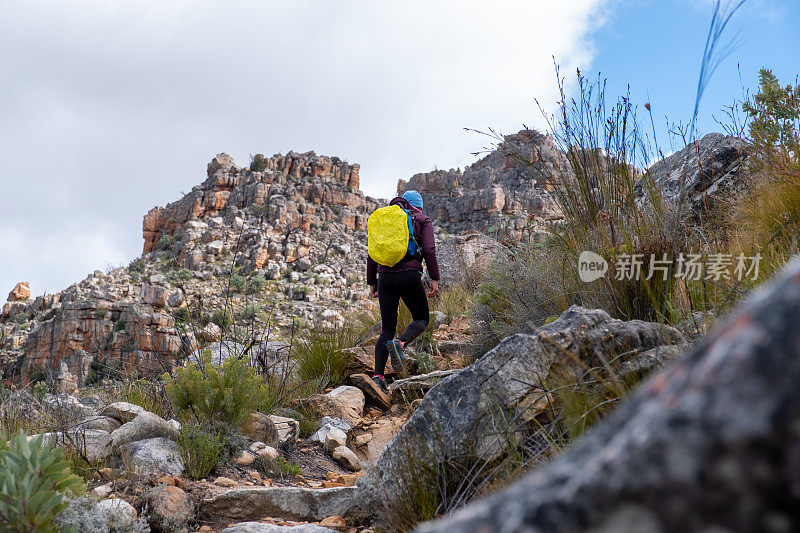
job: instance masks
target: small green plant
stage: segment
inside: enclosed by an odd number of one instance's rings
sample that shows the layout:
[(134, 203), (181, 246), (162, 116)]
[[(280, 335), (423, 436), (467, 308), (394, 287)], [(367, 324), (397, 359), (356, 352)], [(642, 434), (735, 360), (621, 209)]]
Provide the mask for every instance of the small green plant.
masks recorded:
[(245, 277), (238, 274), (234, 274), (230, 279), (230, 288), (235, 292), (239, 293), (243, 292), (247, 282), (247, 280)]
[(419, 351), (421, 352), (417, 352), (418, 370), (418, 374), (426, 374), (435, 371), (436, 367), (435, 363), (432, 359), (430, 354), (424, 351)]
[(250, 320), (256, 318), (261, 312), (261, 306), (257, 303), (253, 303), (246, 305), (242, 312), (242, 316), (246, 319)]
[(163, 418), (170, 418), (171, 414), (171, 406), (168, 398), (167, 398), (163, 384), (157, 380), (152, 381), (142, 379), (124, 383), (120, 391), (120, 400), (142, 407), (149, 412), (154, 413)]
[(247, 287), (247, 293), (252, 294), (256, 294), (262, 290), (266, 283), (266, 277), (262, 274), (257, 274), (248, 281)]
[(288, 460), (282, 456), (279, 456), (276, 461), (276, 465), (284, 475), (290, 476), (294, 477), (294, 476), (302, 474), (302, 470), (300, 466)]
[(166, 392), (173, 405), (183, 416), (185, 421), (192, 418), (201, 423), (217, 420), (238, 428), (247, 421), (251, 412), (257, 410), (263, 400), (270, 397), (268, 386), (244, 358), (232, 357), (224, 361), (220, 367), (216, 367), (211, 363), (211, 351), (207, 349), (202, 352), (200, 364), (190, 363), (185, 367), (176, 367), (174, 378), (167, 374), (163, 375)]
[(116, 332), (120, 332), (125, 330), (126, 325), (125, 321), (121, 316), (115, 323), (114, 331)]
[(156, 248), (159, 250), (166, 250), (170, 249), (171, 245), (177, 241), (176, 237), (172, 235), (162, 235), (157, 243)]
[(233, 319), (230, 311), (226, 310), (215, 310), (210, 321), (216, 324), (222, 328), (229, 327), (233, 324)]
[(184, 423), (179, 433), (177, 441), (186, 465), (186, 474), (193, 479), (200, 479), (209, 475), (220, 462), (226, 441), (222, 432), (209, 431), (191, 423)]
[(188, 281), (193, 279), (194, 275), (192, 271), (186, 268), (182, 268), (177, 270), (170, 273), (170, 278), (176, 281)]
[(252, 157), (250, 166), (250, 170), (256, 172), (262, 172), (266, 170), (268, 163), (268, 159), (262, 154), (259, 153)]
[(188, 307), (180, 307), (173, 310), (172, 313), (173, 316), (177, 321), (186, 323), (190, 321), (191, 317), (191, 314)]
[(298, 375), (302, 381), (320, 380), (323, 387), (330, 386), (338, 386), (344, 381), (347, 368), (353, 356), (345, 350), (356, 345), (357, 337), (356, 331), (348, 326), (339, 329), (324, 331), (311, 337), (299, 340), (293, 348), (293, 355), (298, 363)]
[(107, 315), (109, 310), (105, 308), (97, 308), (95, 311), (95, 315), (97, 319), (101, 320)]
[(78, 495), (85, 490), (80, 478), (70, 473), (70, 463), (64, 459), (62, 449), (49, 447), (44, 444), (42, 435), (28, 443), (27, 435), (20, 430), (10, 441), (5, 433), (0, 433), (0, 515), (0, 527), (4, 531), (19, 532), (58, 532), (54, 520), (59, 511), (66, 505), (66, 494)]
[(33, 395), (40, 403), (43, 402), (45, 397), (49, 391), (49, 387), (46, 382), (42, 381), (37, 381), (34, 386), (32, 393)]
[(128, 266), (128, 270), (132, 273), (136, 273), (140, 274), (144, 273), (145, 268), (146, 264), (144, 258), (140, 257), (131, 261)]

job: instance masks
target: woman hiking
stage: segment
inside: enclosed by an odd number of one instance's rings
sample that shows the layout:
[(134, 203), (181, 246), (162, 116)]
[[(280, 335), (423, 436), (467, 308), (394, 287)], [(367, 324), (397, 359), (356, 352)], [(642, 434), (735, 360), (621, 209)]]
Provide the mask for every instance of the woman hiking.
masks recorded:
[[(429, 320), (429, 308), (427, 298), (433, 298), (439, 293), (438, 282), (440, 276), (436, 254), (433, 227), (430, 218), (423, 213), (423, 199), (419, 192), (411, 190), (392, 200), (389, 205), (397, 205), (407, 211), (412, 219), (409, 225), (413, 225), (413, 236), (420, 253), (408, 254), (398, 263), (393, 266), (378, 265), (370, 256), (367, 260), (367, 281), (372, 297), (378, 297), (382, 327), (380, 336), (375, 347), (375, 369), (373, 380), (383, 391), (388, 391), (384, 375), (387, 358), (391, 356), (392, 368), (400, 374), (404, 371), (404, 346), (420, 335), (427, 327)], [(410, 311), (413, 320), (399, 337), (395, 338), (398, 316), (398, 306), (401, 298)], [(424, 259), (431, 280), (430, 289), (426, 294), (422, 281), (422, 259)]]

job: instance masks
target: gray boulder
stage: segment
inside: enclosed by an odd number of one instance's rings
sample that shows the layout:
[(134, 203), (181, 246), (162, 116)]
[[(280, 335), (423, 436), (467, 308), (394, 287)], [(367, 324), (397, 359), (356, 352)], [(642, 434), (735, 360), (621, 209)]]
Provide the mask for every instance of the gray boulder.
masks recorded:
[(145, 411), (138, 415), (130, 422), (124, 424), (111, 433), (114, 449), (130, 442), (158, 437), (163, 437), (174, 440), (177, 439), (178, 433), (172, 425), (160, 417), (152, 413)]
[(343, 432), (346, 436), (353, 427), (345, 421), (339, 418), (335, 418), (324, 416), (320, 421), (317, 431), (308, 438), (309, 442), (317, 442), (323, 444), (326, 442), (326, 437), (333, 429), (337, 429)]
[(403, 496), (402, 482), (409, 466), (408, 456), (421, 454), (436, 464), (450, 457), (476, 456), (489, 461), (503, 452), (509, 428), (508, 421), (517, 418), (531, 420), (545, 409), (547, 403), (541, 401), (549, 387), (551, 365), (557, 362), (593, 366), (614, 361), (618, 364), (640, 352), (668, 343), (681, 342), (683, 337), (677, 330), (659, 324), (636, 321), (625, 322), (611, 318), (605, 311), (572, 306), (556, 320), (531, 334), (517, 334), (504, 339), (499, 345), (470, 366), (443, 379), (428, 392), (417, 409), (381, 455), (376, 466), (377, 486), (385, 501), (392, 501)]
[[(238, 357), (242, 355), (246, 348), (243, 344), (230, 341), (215, 342), (202, 349), (202, 352), (209, 351), (211, 355), (211, 361), (214, 366), (220, 366), (226, 360), (232, 357)], [(202, 354), (201, 350), (196, 350), (188, 357), (188, 362), (198, 364), (201, 360)]]
[(114, 418), (118, 420), (122, 423), (130, 422), (140, 414), (147, 411), (140, 406), (126, 402), (115, 402), (107, 406), (101, 411), (100, 415)]
[(118, 448), (114, 457), (116, 465), (144, 476), (153, 477), (165, 475), (179, 476), (183, 473), (185, 465), (177, 444), (173, 441), (162, 437), (157, 437), (128, 443)]
[[(696, 212), (706, 209), (722, 197), (746, 190), (749, 179), (742, 165), (747, 156), (746, 151), (747, 143), (742, 139), (718, 133), (709, 133), (701, 139), (651, 166), (649, 170), (650, 175), (663, 192), (664, 199), (675, 204), (680, 198), (682, 183), (687, 202)], [(646, 192), (642, 182), (637, 187), (637, 194), (645, 198)]]
[(754, 294), (688, 355), (654, 376), (613, 413), (553, 463), (534, 472), (502, 492), (467, 507), (447, 519), (421, 526), (419, 532), (604, 531), (630, 532), (639, 531), (797, 531), (800, 527), (800, 468), (800, 326), (800, 258), (795, 258), (780, 278)]
[(336, 531), (316, 524), (305, 524), (290, 526), (283, 526), (272, 524), (257, 522), (244, 522), (230, 526), (220, 533), (332, 533)]
[(229, 521), (257, 520), (270, 517), (291, 520), (319, 521), (329, 516), (345, 516), (359, 506), (358, 489), (355, 487), (341, 487), (322, 489), (310, 489), (298, 487), (269, 487), (267, 488), (247, 488), (230, 490), (202, 501), (200, 507), (200, 514), (203, 519), (222, 522)]

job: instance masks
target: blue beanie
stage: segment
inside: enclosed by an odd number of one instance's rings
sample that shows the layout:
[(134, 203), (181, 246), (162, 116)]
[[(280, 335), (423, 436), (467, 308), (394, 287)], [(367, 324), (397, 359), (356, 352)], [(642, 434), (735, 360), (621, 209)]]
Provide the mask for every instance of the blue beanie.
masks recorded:
[(402, 196), (411, 206), (421, 209), (423, 209), (423, 200), (421, 195), (418, 191), (414, 190), (410, 190), (405, 192)]

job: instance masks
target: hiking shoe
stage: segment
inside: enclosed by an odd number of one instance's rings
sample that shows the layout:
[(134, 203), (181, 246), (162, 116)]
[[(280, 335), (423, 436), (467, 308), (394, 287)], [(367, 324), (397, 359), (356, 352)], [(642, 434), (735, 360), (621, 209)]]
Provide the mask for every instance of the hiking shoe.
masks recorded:
[(378, 385), (379, 389), (388, 394), (389, 390), (384, 377), (376, 375), (377, 376), (373, 376), (372, 380)]
[(400, 339), (394, 339), (387, 342), (386, 345), (388, 349), (392, 366), (395, 371), (399, 374), (403, 374), (405, 370), (403, 348)]

